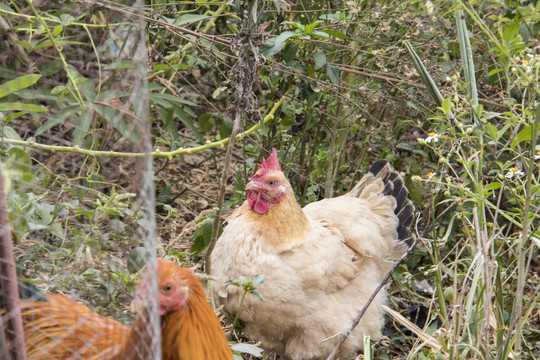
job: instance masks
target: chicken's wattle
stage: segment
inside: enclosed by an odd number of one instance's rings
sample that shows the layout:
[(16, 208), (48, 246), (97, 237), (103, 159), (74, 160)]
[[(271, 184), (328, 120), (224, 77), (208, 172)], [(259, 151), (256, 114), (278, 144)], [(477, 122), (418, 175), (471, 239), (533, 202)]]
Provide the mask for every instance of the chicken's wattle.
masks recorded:
[(264, 214), (268, 211), (269, 207), (269, 202), (266, 200), (261, 197), (262, 191), (258, 191), (256, 194), (256, 198), (255, 200), (253, 195), (254, 195), (253, 191), (250, 191), (247, 198), (248, 202), (249, 208), (256, 211), (256, 212), (260, 214)]

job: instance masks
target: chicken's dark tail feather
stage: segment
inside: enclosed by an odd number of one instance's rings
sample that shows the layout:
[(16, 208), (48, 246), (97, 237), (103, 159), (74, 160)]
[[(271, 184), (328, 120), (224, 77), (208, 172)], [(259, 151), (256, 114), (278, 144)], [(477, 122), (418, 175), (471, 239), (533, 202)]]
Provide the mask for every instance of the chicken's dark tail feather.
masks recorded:
[(385, 187), (384, 194), (393, 196), (396, 200), (397, 205), (394, 211), (399, 220), (398, 231), (399, 240), (406, 243), (409, 248), (414, 243), (415, 235), (411, 230), (414, 219), (414, 214), (415, 208), (408, 195), (408, 191), (404, 184), (403, 180), (397, 171), (385, 160), (380, 160), (371, 165), (370, 172), (377, 178), (382, 178)]
[[(20, 299), (26, 299), (31, 301), (40, 302), (45, 302), (49, 301), (45, 294), (38, 288), (34, 284), (20, 280), (18, 280), (18, 284), (19, 294)], [(0, 281), (0, 308), (5, 308), (5, 295), (2, 286), (2, 281)]]

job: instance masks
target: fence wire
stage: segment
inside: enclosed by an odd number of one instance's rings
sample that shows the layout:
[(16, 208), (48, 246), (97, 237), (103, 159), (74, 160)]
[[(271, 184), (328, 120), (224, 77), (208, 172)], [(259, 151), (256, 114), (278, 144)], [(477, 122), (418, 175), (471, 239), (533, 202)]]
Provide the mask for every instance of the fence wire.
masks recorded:
[[(15, 265), (25, 337), (26, 358), (31, 359), (88, 359), (129, 358), (128, 353), (151, 359), (161, 359), (156, 281), (154, 276), (153, 293), (146, 309), (137, 315), (128, 310), (137, 282), (138, 274), (147, 263), (150, 272), (155, 272), (157, 251), (154, 208), (155, 204), (152, 163), (147, 75), (148, 64), (145, 25), (138, 14), (143, 2), (117, 2), (114, 9), (85, 2), (35, 2), (19, 9), (15, 3), (4, 4), (0, 27), (6, 38), (0, 65), (4, 70), (18, 65), (19, 71), (3, 74), (0, 83), (0, 103), (4, 103), (0, 116), (0, 157), (9, 224), (3, 224), (0, 234), (3, 242), (11, 234), (14, 257), (2, 252), (2, 264)], [(11, 295), (4, 285), (9, 283), (5, 273), (1, 272), (2, 322), (7, 330), (0, 337), (0, 359), (23, 358), (12, 350), (22, 335), (9, 330), (7, 325), (18, 313), (6, 306)], [(127, 349), (131, 326), (138, 315), (142, 321), (145, 341)]]

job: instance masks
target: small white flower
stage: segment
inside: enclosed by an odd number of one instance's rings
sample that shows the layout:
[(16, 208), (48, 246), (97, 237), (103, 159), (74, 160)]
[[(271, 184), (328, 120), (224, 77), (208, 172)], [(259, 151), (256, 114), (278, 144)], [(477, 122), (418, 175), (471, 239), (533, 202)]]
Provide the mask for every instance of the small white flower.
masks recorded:
[(525, 58), (518, 60), (518, 64), (519, 64), (527, 69), (532, 69), (534, 68), (535, 56), (536, 55), (528, 53), (526, 54), (528, 58), (529, 59)]
[(534, 157), (534, 160), (539, 160), (540, 158), (540, 151), (537, 151), (537, 152)]
[(434, 142), (438, 142), (439, 138), (440, 135), (434, 132), (430, 132), (429, 134), (428, 132), (428, 136), (425, 140), (426, 143), (431, 143), (432, 141)]
[(427, 180), (431, 180), (435, 175), (436, 177), (436, 172), (431, 172), (427, 174), (428, 178), (427, 176)]
[(508, 172), (505, 176), (507, 179), (511, 179), (515, 176), (520, 177), (524, 175), (525, 175), (525, 173), (517, 168), (518, 167), (512, 167), (514, 168), (510, 168)]

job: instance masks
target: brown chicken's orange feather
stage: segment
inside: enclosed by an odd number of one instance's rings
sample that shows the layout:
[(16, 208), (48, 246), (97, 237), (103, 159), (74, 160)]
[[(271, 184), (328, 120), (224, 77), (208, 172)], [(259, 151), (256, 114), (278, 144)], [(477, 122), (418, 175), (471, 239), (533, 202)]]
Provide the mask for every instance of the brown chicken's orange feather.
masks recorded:
[[(155, 336), (152, 331), (152, 326), (148, 326), (149, 309), (144, 308), (130, 328), (110, 318), (97, 314), (87, 307), (64, 295), (50, 294), (47, 302), (39, 302), (23, 301), (21, 305), (28, 359), (32, 360), (51, 359), (79, 359), (144, 360), (152, 359), (152, 340)], [(158, 270), (158, 284), (161, 297), (161, 284), (177, 284), (180, 289), (188, 288), (185, 300), (179, 308), (168, 312), (161, 317), (161, 335), (162, 359), (167, 360), (229, 360), (233, 358), (225, 334), (217, 317), (207, 302), (204, 290), (200, 282), (189, 270), (170, 263), (159, 261)]]

